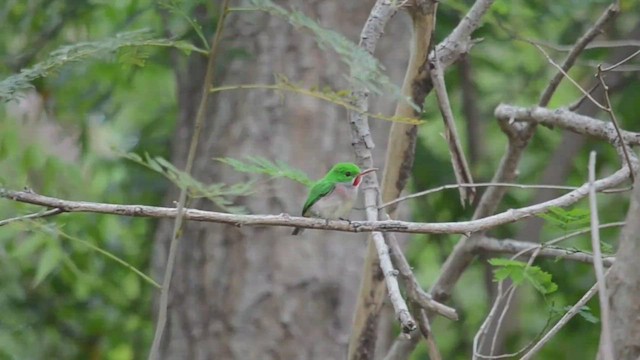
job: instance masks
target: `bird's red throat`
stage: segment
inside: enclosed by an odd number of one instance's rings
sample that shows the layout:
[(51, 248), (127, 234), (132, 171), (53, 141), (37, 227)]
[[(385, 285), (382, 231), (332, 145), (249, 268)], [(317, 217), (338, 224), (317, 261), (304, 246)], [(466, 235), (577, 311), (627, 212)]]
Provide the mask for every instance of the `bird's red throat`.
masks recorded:
[(376, 168), (370, 168), (363, 171), (355, 177), (352, 183), (352, 186), (357, 187), (359, 186), (363, 178), (363, 176), (367, 174), (376, 170), (378, 169)]
[(362, 176), (360, 175), (358, 175), (353, 181), (352, 185), (355, 187), (358, 187), (362, 180)]

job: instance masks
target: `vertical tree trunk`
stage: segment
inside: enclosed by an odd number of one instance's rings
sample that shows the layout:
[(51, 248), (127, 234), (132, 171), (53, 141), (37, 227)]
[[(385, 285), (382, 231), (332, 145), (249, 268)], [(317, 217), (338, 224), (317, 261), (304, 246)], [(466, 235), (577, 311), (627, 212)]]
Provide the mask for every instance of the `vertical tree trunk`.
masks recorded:
[[(345, 356), (366, 246), (364, 235), (310, 231), (292, 238), (290, 228), (238, 228), (222, 225), (187, 223), (182, 234), (170, 296), (168, 324), (163, 341), (162, 358), (169, 359), (338, 359)], [(301, 96), (264, 91), (235, 91), (214, 94), (194, 166), (193, 176), (205, 183), (221, 182), (229, 184), (246, 181), (254, 177), (239, 173), (212, 159), (218, 157), (262, 156), (272, 160), (281, 160), (306, 171), (313, 178), (321, 177), (334, 162), (354, 160), (345, 110)], [(336, 55), (319, 48), (312, 36), (290, 26), (285, 20), (261, 12), (242, 12), (229, 14), (219, 66), (218, 84), (273, 83), (275, 73), (282, 73), (292, 81), (308, 87), (329, 85), (335, 89), (345, 89), (348, 85), (341, 74), (346, 73)], [(193, 55), (186, 64), (176, 64), (180, 117), (172, 152), (172, 162), (183, 168), (207, 59)], [(291, 1), (291, 5), (328, 28), (341, 32), (355, 40), (373, 2), (315, 1), (302, 3)], [(256, 184), (259, 191), (243, 199), (235, 199), (252, 213), (282, 213), (299, 214), (307, 189), (286, 179)], [(173, 221), (162, 220), (157, 229), (154, 266), (157, 277), (164, 270)], [(386, 131), (378, 131), (377, 154), (381, 160)], [(207, 200), (196, 200), (190, 206), (206, 209), (216, 209)], [(235, 57), (229, 49), (241, 49), (248, 54)], [(175, 191), (168, 195), (166, 203), (170, 204), (178, 198)], [(401, 69), (403, 64), (395, 59), (393, 66)], [(389, 125), (377, 123), (378, 130)], [(388, 59), (395, 55), (389, 50)], [(363, 217), (355, 212), (352, 217)]]
[(615, 263), (608, 278), (607, 285), (611, 313), (610, 315), (613, 346), (615, 359), (623, 360), (632, 359), (638, 359), (640, 355), (640, 264), (640, 220), (640, 179), (637, 174), (631, 199), (631, 203), (626, 220), (626, 224), (621, 233), (620, 241)]

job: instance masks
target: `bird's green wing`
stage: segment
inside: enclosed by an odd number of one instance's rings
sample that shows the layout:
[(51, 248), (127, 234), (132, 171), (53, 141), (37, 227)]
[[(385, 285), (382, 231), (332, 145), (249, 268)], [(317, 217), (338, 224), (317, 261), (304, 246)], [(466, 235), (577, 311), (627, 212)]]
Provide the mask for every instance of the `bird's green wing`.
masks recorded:
[(308, 209), (315, 204), (318, 200), (332, 192), (335, 187), (335, 183), (326, 181), (320, 181), (315, 184), (311, 188), (307, 199), (305, 203), (302, 212), (303, 217)]

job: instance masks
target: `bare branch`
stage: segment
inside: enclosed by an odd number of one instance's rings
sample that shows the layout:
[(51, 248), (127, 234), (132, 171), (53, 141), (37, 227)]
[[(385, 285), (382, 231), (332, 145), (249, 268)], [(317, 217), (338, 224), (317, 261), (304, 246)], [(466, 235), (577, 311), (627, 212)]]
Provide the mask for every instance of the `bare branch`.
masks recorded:
[[(430, 75), (440, 110), (445, 126), (445, 138), (447, 142), (456, 179), (459, 184), (473, 184), (473, 179), (464, 152), (461, 145), (456, 127), (452, 109), (449, 100), (444, 79), (444, 72), (436, 55), (430, 62)], [(460, 199), (463, 206), (466, 202), (473, 203), (476, 193), (475, 187), (471, 187), (459, 187)]]
[(624, 64), (639, 54), (640, 54), (640, 50), (638, 50), (622, 60), (608, 67), (602, 69), (603, 72), (611, 71), (620, 66)]
[[(603, 27), (617, 15), (619, 11), (619, 5), (617, 1), (614, 1), (597, 20), (590, 29), (583, 34), (576, 42), (563, 63), (561, 67), (558, 67), (559, 70), (543, 92), (538, 103), (539, 106), (547, 106), (563, 77), (566, 76), (566, 72), (571, 68), (581, 53), (592, 40), (601, 33)], [(533, 44), (544, 53), (548, 60), (554, 64), (545, 51), (536, 44)]]
[(0, 221), (0, 226), (4, 226), (9, 224), (13, 222), (28, 220), (56, 215), (61, 213), (64, 211), (58, 208), (54, 208), (47, 210), (43, 211), (26, 215), (15, 217), (3, 220)]
[(597, 284), (594, 284), (576, 304), (572, 306), (554, 326), (523, 356), (519, 360), (531, 360), (539, 350), (550, 340), (556, 335), (559, 330), (571, 320), (575, 315), (579, 313), (586, 304), (595, 294), (598, 290)]
[[(510, 125), (510, 119), (504, 119), (498, 123), (509, 138), (508, 148), (491, 182), (511, 182), (515, 179), (517, 167), (523, 152), (535, 132), (536, 124), (528, 124), (522, 128), (516, 128)], [(468, 238), (462, 238), (456, 245), (453, 251), (443, 265), (441, 274), (433, 286), (431, 292), (437, 300), (443, 300), (447, 298), (458, 279), (474, 258), (469, 252), (472, 248), (472, 243), (480, 236), (472, 236)], [(573, 50), (568, 55), (562, 67), (565, 72), (571, 67), (575, 60), (586, 44), (592, 40), (601, 30), (602, 26), (614, 15), (607, 9), (597, 23), (582, 36), (576, 43)], [(474, 214), (474, 219), (485, 217), (496, 211), (498, 205), (505, 193), (504, 188), (490, 187), (483, 195)], [(540, 104), (547, 105), (557, 86), (551, 84), (541, 97)], [(444, 64), (446, 61), (440, 59)]]
[[(623, 140), (619, 125), (616, 117), (614, 111), (613, 111), (609, 93), (609, 89), (603, 78), (603, 70), (601, 65), (598, 65), (596, 77), (597, 77), (603, 89), (604, 97), (606, 105), (605, 111), (609, 114), (611, 121), (615, 129), (624, 158), (628, 165), (631, 166), (630, 157), (627, 148), (627, 146)], [(633, 171), (632, 170), (630, 173), (630, 177), (632, 184), (635, 180)]]
[[(334, 230), (348, 232), (379, 232), (468, 234), (482, 231), (545, 212), (551, 207), (565, 207), (571, 205), (588, 196), (589, 183), (585, 183), (575, 190), (551, 200), (521, 208), (508, 210), (498, 214), (470, 221), (431, 223), (422, 223), (393, 220), (375, 221), (354, 221), (328, 220), (316, 218), (293, 217), (286, 214), (276, 215), (253, 215), (233, 214), (193, 209), (184, 209), (184, 220), (232, 224), (236, 226), (282, 226)], [(64, 200), (23, 191), (13, 191), (0, 188), (0, 196), (15, 201), (61, 209), (65, 212), (82, 212), (112, 214), (126, 216), (161, 218), (176, 218), (178, 211), (174, 208), (169, 208), (139, 205), (122, 205)], [(626, 167), (605, 178), (598, 180), (594, 183), (596, 191), (602, 191), (616, 186), (625, 181), (630, 170)], [(634, 172), (638, 169), (638, 160), (632, 159)], [(377, 212), (377, 207), (367, 210)]]
[[(569, 76), (565, 69), (556, 63), (548, 54), (543, 48), (536, 44), (530, 42), (533, 46), (537, 48), (545, 57), (549, 63), (558, 69), (560, 75), (560, 79), (564, 76), (577, 88), (582, 92), (584, 96), (590, 100), (600, 109), (605, 110), (604, 105), (600, 104), (589, 92), (581, 87), (576, 80)], [(540, 106), (547, 106), (552, 94), (551, 92), (548, 99), (542, 98), (539, 103)], [(553, 87), (552, 91), (555, 91), (559, 83), (559, 79), (557, 84)], [(552, 80), (552, 82), (547, 89), (550, 89), (553, 82), (557, 77)]]
[[(568, 110), (573, 112), (577, 110), (587, 98), (587, 96), (583, 94), (578, 100), (571, 104), (566, 107)], [(595, 83), (588, 91), (588, 95), (590, 95), (596, 90), (597, 90), (600, 85), (599, 83)]]
[[(633, 39), (622, 39), (620, 40), (607, 40), (593, 41), (585, 46), (585, 50), (592, 49), (607, 48), (630, 47), (640, 47), (640, 41)], [(557, 51), (570, 51), (573, 47), (573, 45), (563, 45), (555, 44), (550, 42), (539, 40), (531, 40), (538, 44)]]
[(596, 152), (592, 151), (590, 154), (588, 170), (589, 170), (589, 201), (591, 217), (591, 234), (593, 253), (594, 254), (593, 261), (596, 275), (601, 311), (601, 344), (600, 348), (601, 354), (605, 360), (614, 360), (611, 336), (609, 305), (609, 300), (606, 288), (605, 278), (601, 255), (600, 245), (598, 212), (595, 188), (594, 184), (595, 180)]
[(444, 68), (448, 67), (460, 58), (464, 54), (470, 50), (474, 43), (471, 37), (472, 33), (481, 25), (481, 19), (491, 6), (495, 0), (476, 0), (464, 18), (460, 21), (456, 27), (428, 56), (431, 57), (437, 55)]
[(389, 243), (391, 256), (394, 263), (398, 269), (405, 284), (408, 298), (417, 304), (423, 309), (427, 309), (431, 311), (439, 314), (451, 320), (458, 320), (458, 315), (455, 309), (451, 308), (432, 299), (431, 295), (425, 292), (421, 287), (418, 281), (412, 271), (410, 266), (399, 245), (393, 233), (388, 233)]
[(511, 183), (475, 183), (473, 184), (448, 184), (435, 188), (404, 196), (383, 204), (379, 208), (381, 209), (386, 207), (406, 200), (424, 196), (434, 193), (440, 192), (447, 189), (456, 189), (462, 187), (504, 187), (524, 189), (547, 189), (570, 190), (574, 190), (578, 188), (574, 186), (550, 185), (535, 185)]
[[(559, 109), (553, 110), (540, 107), (526, 108), (503, 104), (499, 104), (495, 111), (495, 116), (499, 119), (506, 121), (510, 120), (536, 123), (560, 127), (572, 131), (576, 133), (591, 136), (600, 139), (615, 143), (618, 137), (614, 125), (611, 123), (574, 113), (564, 109)], [(626, 131), (621, 129), (620, 133), (624, 143), (632, 145), (640, 145), (640, 133)]]
[[(372, 240), (368, 243), (363, 275), (356, 307), (351, 336), (349, 342), (347, 358), (351, 360), (372, 358), (375, 347), (377, 323), (377, 317), (383, 301), (384, 293), (384, 286), (379, 279), (379, 271), (375, 259), (386, 253), (378, 246), (386, 245), (381, 234), (377, 233)], [(369, 90), (365, 87), (357, 87), (352, 90), (353, 101), (352, 105), (360, 111), (350, 111), (349, 120), (351, 125), (352, 143), (358, 165), (366, 167), (373, 167), (373, 159), (371, 151), (374, 147), (367, 116), (369, 106), (368, 102)], [(398, 9), (397, 3), (390, 0), (377, 0), (370, 13), (361, 33), (359, 46), (370, 54), (374, 53), (378, 40), (381, 36), (388, 20), (395, 15)], [(376, 173), (365, 178), (363, 186), (364, 197), (367, 219), (373, 221), (378, 220), (378, 212), (377, 208), (380, 190)], [(388, 277), (387, 282), (393, 282), (397, 280), (391, 271), (383, 271), (384, 276)], [(400, 297), (402, 304), (404, 308), (404, 300)]]
[(421, 333), (425, 339), (430, 360), (442, 360), (442, 357), (435, 341), (431, 328), (430, 323), (425, 310), (421, 309), (417, 309), (418, 314), (416, 317), (418, 318), (419, 328)]
[(381, 232), (373, 232), (372, 237), (378, 252), (378, 257), (380, 261), (380, 267), (383, 272), (388, 292), (389, 298), (393, 306), (396, 316), (399, 321), (402, 328), (402, 332), (407, 334), (416, 329), (416, 324), (410, 313), (406, 303), (402, 297), (396, 277), (398, 272), (393, 267), (389, 254), (389, 249)]
[[(509, 239), (498, 239), (487, 237), (483, 237), (474, 242), (474, 252), (488, 252), (510, 254), (520, 254), (524, 252), (533, 251), (540, 248), (539, 256), (564, 259), (592, 264), (594, 260), (593, 255), (574, 249), (561, 248), (553, 246), (525, 241), (520, 241)], [(615, 257), (606, 257), (602, 259), (603, 266), (611, 267), (615, 261)]]

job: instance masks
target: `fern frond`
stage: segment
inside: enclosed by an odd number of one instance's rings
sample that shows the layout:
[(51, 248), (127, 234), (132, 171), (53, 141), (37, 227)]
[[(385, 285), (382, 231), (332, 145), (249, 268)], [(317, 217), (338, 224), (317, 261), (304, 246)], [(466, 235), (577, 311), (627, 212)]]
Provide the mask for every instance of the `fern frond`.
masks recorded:
[(376, 114), (366, 112), (351, 104), (352, 96), (350, 92), (346, 90), (335, 91), (329, 87), (325, 87), (321, 89), (313, 88), (308, 89), (292, 82), (285, 76), (281, 74), (275, 74), (276, 82), (273, 84), (254, 84), (232, 85), (221, 86), (210, 89), (211, 92), (217, 92), (233, 90), (264, 89), (278, 91), (285, 91), (299, 94), (315, 98), (335, 104), (348, 110), (357, 112), (366, 115), (367, 117), (394, 122), (399, 122), (417, 125), (424, 123), (424, 120), (401, 116), (387, 116), (380, 113)]
[[(32, 87), (31, 82), (38, 78), (45, 77), (54, 73), (68, 63), (86, 60), (112, 54), (124, 48), (134, 48), (150, 46), (161, 47), (173, 47), (188, 53), (192, 51), (207, 54), (207, 51), (198, 48), (189, 42), (158, 38), (152, 38), (152, 33), (146, 30), (141, 30), (119, 34), (114, 37), (92, 42), (82, 42), (71, 45), (64, 46), (50, 53), (46, 60), (37, 64), (30, 68), (21, 70), (18, 74), (11, 75), (0, 82), (0, 99), (7, 101), (16, 99), (19, 93)], [(129, 58), (124, 58), (140, 65), (141, 54), (135, 59), (128, 52)]]
[(168, 161), (161, 157), (152, 157), (147, 154), (143, 157), (134, 153), (122, 153), (120, 155), (134, 162), (158, 173), (162, 175), (181, 189), (186, 189), (190, 198), (206, 198), (210, 200), (217, 206), (227, 212), (232, 213), (247, 213), (246, 208), (234, 204), (228, 197), (241, 196), (245, 196), (254, 192), (254, 182), (236, 183), (238, 184), (228, 185), (221, 183), (216, 183), (208, 185), (200, 182), (187, 173), (178, 169)]
[(291, 167), (287, 164), (281, 161), (272, 162), (265, 158), (255, 156), (257, 157), (247, 157), (243, 160), (241, 160), (230, 158), (217, 158), (215, 159), (233, 167), (236, 171), (248, 173), (268, 175), (273, 178), (286, 178), (303, 184), (306, 186), (311, 186), (313, 182), (305, 173), (300, 170)]
[(285, 19), (292, 25), (299, 28), (303, 28), (308, 30), (313, 34), (316, 41), (321, 48), (325, 49), (329, 48), (337, 53), (339, 57), (350, 69), (350, 80), (361, 86), (365, 87), (375, 94), (382, 94), (384, 89), (388, 90), (397, 98), (409, 102), (416, 110), (420, 110), (418, 106), (414, 104), (412, 100), (403, 96), (400, 88), (392, 82), (384, 72), (384, 68), (377, 59), (341, 34), (337, 32), (324, 28), (315, 21), (298, 11), (289, 11), (275, 4), (270, 0), (252, 0), (251, 3), (257, 8), (271, 14)]

